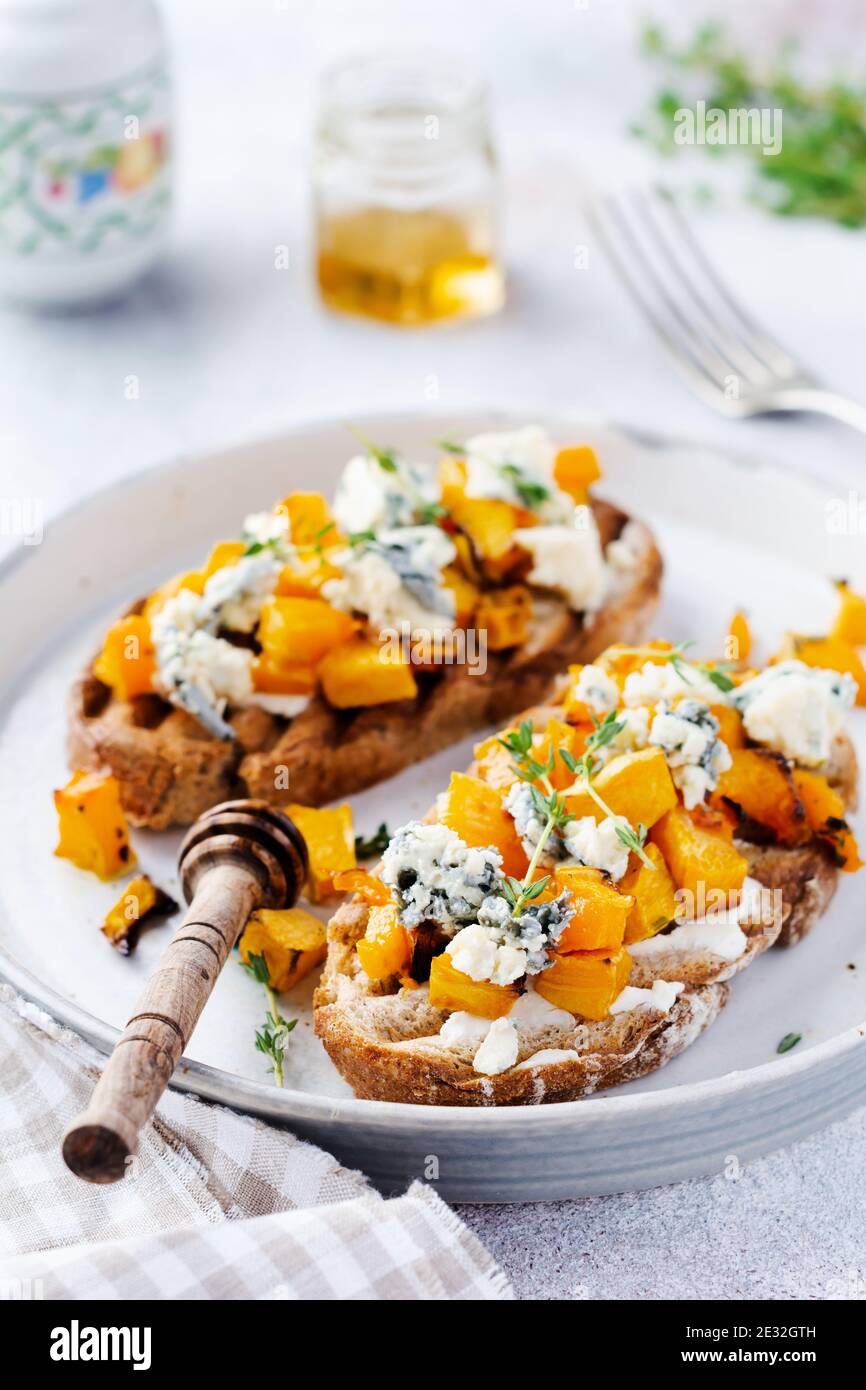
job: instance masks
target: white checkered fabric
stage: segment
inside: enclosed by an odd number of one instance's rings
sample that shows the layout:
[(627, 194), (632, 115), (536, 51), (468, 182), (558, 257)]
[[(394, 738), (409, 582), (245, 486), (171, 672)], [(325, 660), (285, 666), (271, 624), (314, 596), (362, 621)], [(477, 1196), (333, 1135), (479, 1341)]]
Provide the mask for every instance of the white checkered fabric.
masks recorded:
[(60, 1138), (67, 1124), (84, 1109), (104, 1060), (81, 1039), (0, 984), (0, 1298), (93, 1299), (187, 1299), (492, 1300), (513, 1298), (508, 1282), (484, 1248), (429, 1186), (416, 1182), (403, 1197), (386, 1201), (374, 1192), (363, 1175), (343, 1168), (332, 1156), (284, 1131), (178, 1092), (166, 1092), (129, 1176), (116, 1185), (94, 1187), (68, 1173), (60, 1156)]

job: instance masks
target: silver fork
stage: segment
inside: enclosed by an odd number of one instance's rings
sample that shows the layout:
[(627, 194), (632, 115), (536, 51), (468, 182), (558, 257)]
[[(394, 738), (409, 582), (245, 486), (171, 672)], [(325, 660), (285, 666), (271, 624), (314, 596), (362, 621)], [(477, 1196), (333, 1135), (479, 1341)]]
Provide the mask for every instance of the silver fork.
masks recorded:
[(776, 344), (733, 298), (700, 247), (671, 194), (659, 187), (594, 197), (585, 202), (588, 217), (644, 315), (671, 354), (675, 365), (690, 387), (709, 405), (727, 417), (742, 418), (765, 414), (807, 412), (828, 415), (866, 433), (866, 407), (827, 388)]

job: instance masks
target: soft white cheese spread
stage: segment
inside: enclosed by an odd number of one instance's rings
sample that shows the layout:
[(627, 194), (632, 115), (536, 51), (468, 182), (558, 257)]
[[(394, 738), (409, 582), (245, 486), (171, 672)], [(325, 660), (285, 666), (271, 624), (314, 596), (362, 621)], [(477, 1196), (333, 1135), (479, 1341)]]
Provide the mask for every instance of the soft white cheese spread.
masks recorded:
[(739, 923), (761, 921), (763, 888), (757, 880), (747, 877), (744, 882), (739, 903), (734, 908), (721, 910), (679, 925), (664, 933), (630, 945), (629, 952), (635, 958), (650, 958), (670, 952), (696, 953), (706, 952), (722, 960), (731, 961), (738, 959), (748, 945), (748, 940)]
[(474, 1058), (473, 1069), (480, 1074), (489, 1075), (496, 1075), (513, 1066), (517, 1060), (518, 1052), (518, 1031), (506, 1016), (493, 1021)]
[(514, 1070), (521, 1071), (528, 1070), (564, 1061), (573, 1061), (579, 1055), (575, 1049), (546, 1048), (538, 1051), (518, 1064)]
[(684, 983), (676, 981), (672, 982), (659, 979), (654, 981), (650, 989), (629, 986), (625, 987), (610, 1006), (610, 1013), (614, 1015), (638, 1009), (666, 1014), (670, 1011), (677, 997), (684, 988)]

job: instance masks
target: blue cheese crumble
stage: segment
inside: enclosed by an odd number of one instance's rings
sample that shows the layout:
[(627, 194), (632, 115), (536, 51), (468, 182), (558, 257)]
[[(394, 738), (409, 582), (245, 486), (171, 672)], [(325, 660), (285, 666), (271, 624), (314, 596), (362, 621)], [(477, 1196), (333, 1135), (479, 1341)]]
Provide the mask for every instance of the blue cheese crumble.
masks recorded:
[(616, 709), (620, 696), (619, 688), (614, 680), (599, 666), (588, 664), (582, 667), (571, 691), (573, 697), (587, 706), (596, 715), (603, 716)]
[(366, 531), (378, 532), (380, 528), (389, 528), (414, 524), (427, 506), (436, 502), (436, 488), (431, 476), (396, 453), (389, 453), (388, 458), (390, 466), (384, 465), (372, 453), (354, 456), (346, 466), (339, 482), (333, 505), (333, 515), (340, 528), (347, 533)]
[[(623, 817), (607, 817), (598, 823), (592, 815), (569, 821), (551, 832), (546, 841), (538, 861), (543, 868), (550, 869), (557, 863), (574, 864), (599, 868), (616, 881), (623, 876), (627, 868), (629, 852), (617, 834), (617, 828), (631, 828)], [(545, 824), (533, 805), (530, 786), (525, 782), (515, 782), (509, 790), (503, 804), (514, 820), (515, 827), (527, 857), (531, 859), (536, 851)]]
[(730, 702), (742, 713), (745, 731), (752, 740), (775, 749), (796, 762), (809, 767), (819, 766), (829, 758), (834, 737), (841, 729), (845, 714), (855, 703), (856, 685), (851, 676), (833, 671), (808, 667), (802, 662), (789, 660), (770, 667), (731, 692)]
[(676, 663), (647, 661), (640, 670), (630, 673), (626, 678), (623, 690), (623, 702), (627, 707), (654, 706), (664, 699), (670, 702), (689, 696), (706, 704), (723, 704), (726, 697), (704, 671), (681, 660)]
[(454, 967), (474, 980), (509, 986), (526, 975), (538, 974), (550, 965), (549, 948), (555, 945), (572, 914), (570, 893), (564, 892), (557, 898), (547, 903), (528, 903), (515, 917), (505, 897), (492, 895), (481, 904), (477, 922), (465, 927), (454, 936), (446, 948)]
[(529, 583), (558, 592), (576, 612), (592, 612), (600, 606), (608, 591), (610, 575), (604, 556), (595, 519), (589, 508), (580, 508), (583, 525), (556, 524), (514, 529), (513, 540), (531, 554), (533, 563), (528, 575)]
[(630, 829), (628, 821), (621, 816), (609, 816), (598, 822), (590, 815), (567, 823), (562, 831), (567, 857), (567, 862), (600, 869), (616, 882), (625, 874), (628, 865), (629, 849), (619, 838), (618, 829)]
[(682, 700), (672, 709), (663, 700), (653, 721), (649, 735), (649, 743), (662, 749), (675, 784), (682, 794), (686, 809), (691, 809), (704, 802), (707, 793), (716, 788), (720, 774), (732, 767), (732, 759), (728, 747), (719, 737), (719, 722), (706, 705), (695, 699)]
[(321, 589), (325, 598), (340, 610), (362, 612), (375, 629), (399, 629), (407, 623), (412, 633), (445, 631), (455, 622), (456, 610), (454, 593), (443, 584), (442, 570), (456, 558), (456, 547), (441, 528), (431, 525), (380, 531), (375, 540), (363, 542), (334, 556), (333, 560), (342, 570), (342, 578), (329, 580)]
[(434, 922), (451, 935), (466, 923), (477, 922), (479, 910), (485, 898), (498, 892), (504, 881), (500, 854), (493, 848), (470, 848), (457, 834), (444, 825), (410, 822), (396, 832), (382, 859), (382, 880), (393, 889), (399, 905), (401, 921), (409, 929), (425, 922)]

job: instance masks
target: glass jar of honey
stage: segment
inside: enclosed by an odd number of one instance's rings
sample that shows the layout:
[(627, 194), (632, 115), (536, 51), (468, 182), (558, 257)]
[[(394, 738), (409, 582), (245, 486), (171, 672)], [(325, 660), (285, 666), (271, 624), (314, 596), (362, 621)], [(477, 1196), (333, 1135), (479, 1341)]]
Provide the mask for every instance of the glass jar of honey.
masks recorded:
[(444, 60), (395, 55), (357, 60), (326, 73), (315, 143), (314, 192), (317, 279), (324, 302), (334, 309), (407, 325), (491, 314), (504, 303), (504, 279), (497, 256), (497, 173), (484, 87)]

